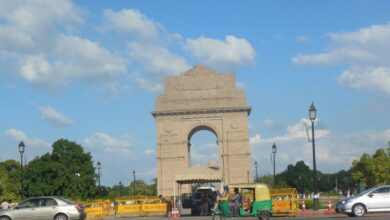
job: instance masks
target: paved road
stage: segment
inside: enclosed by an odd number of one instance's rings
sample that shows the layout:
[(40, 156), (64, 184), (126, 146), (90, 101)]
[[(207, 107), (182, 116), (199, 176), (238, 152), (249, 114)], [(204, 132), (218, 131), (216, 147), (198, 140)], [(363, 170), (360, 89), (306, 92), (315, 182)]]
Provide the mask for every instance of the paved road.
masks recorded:
[[(390, 218), (390, 213), (380, 213), (376, 214), (368, 214), (361, 218), (352, 218), (345, 215), (320, 216), (314, 216), (292, 217), (272, 217), (271, 220), (302, 220), (315, 219), (324, 220), (328, 219), (337, 220), (341, 219), (358, 220), (358, 219), (365, 220), (389, 220)], [(107, 217), (103, 220), (170, 220), (170, 218), (162, 217), (141, 217), (121, 218), (117, 218), (113, 216), (109, 216), (111, 217)], [(203, 216), (183, 216), (177, 219), (178, 220), (211, 220), (211, 216), (201, 217)], [(246, 217), (248, 218), (236, 218), (232, 219), (230, 218), (226, 218), (226, 220), (256, 220), (256, 218), (250, 218)]]

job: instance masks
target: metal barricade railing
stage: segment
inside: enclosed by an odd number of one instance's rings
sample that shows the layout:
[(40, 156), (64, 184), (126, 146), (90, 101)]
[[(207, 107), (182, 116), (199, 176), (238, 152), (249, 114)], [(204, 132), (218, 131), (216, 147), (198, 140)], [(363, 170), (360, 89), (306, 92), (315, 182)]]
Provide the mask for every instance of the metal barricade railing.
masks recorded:
[(82, 202), (83, 205), (84, 203), (85, 210), (87, 214), (87, 220), (103, 219), (104, 217), (115, 214), (114, 213), (114, 208), (113, 203), (109, 200), (95, 200), (97, 201), (92, 201)]
[(142, 196), (144, 197), (139, 197), (117, 198), (116, 203), (117, 205), (115, 215), (118, 217), (145, 216), (164, 216), (166, 213), (167, 206), (165, 202), (164, 202), (158, 197)]
[(272, 189), (271, 188), (270, 193), (272, 200), (273, 216), (297, 216), (298, 214), (298, 197), (297, 190), (294, 188), (283, 188), (281, 189)]

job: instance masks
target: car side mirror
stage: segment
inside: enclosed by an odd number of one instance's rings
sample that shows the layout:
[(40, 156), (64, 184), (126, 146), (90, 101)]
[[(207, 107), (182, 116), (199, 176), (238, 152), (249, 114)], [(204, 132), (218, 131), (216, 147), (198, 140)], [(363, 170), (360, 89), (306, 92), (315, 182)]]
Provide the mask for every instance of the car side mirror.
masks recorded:
[(374, 196), (373, 192), (372, 194), (371, 192), (368, 196), (371, 198)]

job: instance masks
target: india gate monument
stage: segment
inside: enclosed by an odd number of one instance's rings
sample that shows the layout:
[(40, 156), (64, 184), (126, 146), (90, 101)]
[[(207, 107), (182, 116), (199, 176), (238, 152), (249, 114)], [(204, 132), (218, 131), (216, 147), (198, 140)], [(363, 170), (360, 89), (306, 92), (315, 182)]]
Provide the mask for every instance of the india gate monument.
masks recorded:
[(155, 110), (152, 114), (156, 122), (156, 137), (157, 193), (165, 196), (173, 195), (175, 178), (175, 173), (191, 166), (191, 146), (190, 141), (193, 134), (201, 130), (208, 130), (216, 136), (219, 154), (219, 166), (222, 173), (222, 184), (247, 183), (251, 181), (251, 154), (249, 142), (248, 119), (251, 109), (247, 103), (244, 91), (237, 88), (235, 74), (220, 74), (201, 65), (199, 65), (179, 75), (166, 77), (164, 83), (164, 92), (157, 97)]

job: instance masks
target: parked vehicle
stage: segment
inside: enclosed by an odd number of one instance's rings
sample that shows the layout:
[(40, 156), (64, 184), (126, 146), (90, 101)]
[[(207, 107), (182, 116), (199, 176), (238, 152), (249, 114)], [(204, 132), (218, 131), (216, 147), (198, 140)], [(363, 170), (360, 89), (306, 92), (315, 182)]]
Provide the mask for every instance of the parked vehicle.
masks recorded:
[(213, 210), (212, 219), (223, 219), (226, 217), (231, 217), (230, 205), (230, 200), (233, 194), (233, 190), (237, 187), (241, 197), (241, 203), (238, 212), (240, 217), (256, 217), (260, 220), (269, 220), (272, 213), (272, 201), (270, 195), (270, 190), (266, 184), (256, 183), (246, 184), (233, 184), (228, 186), (227, 192), (224, 192), (224, 196), (220, 201), (217, 210)]
[(205, 197), (207, 198), (208, 202), (208, 207), (207, 212), (210, 216), (211, 214), (211, 209), (214, 205), (215, 199), (214, 201), (215, 195), (215, 188), (213, 187), (205, 186), (201, 186), (196, 189), (196, 192), (192, 193), (192, 197), (191, 195), (192, 200), (191, 211), (191, 215), (200, 215), (202, 211), (202, 198)]
[(61, 197), (53, 196), (44, 196), (40, 197), (36, 197), (30, 198), (24, 201), (12, 209), (8, 209), (0, 210), (0, 220), (17, 220), (21, 219), (32, 220), (82, 220), (86, 219), (86, 213), (83, 205), (76, 204)]
[(340, 213), (344, 213), (350, 216), (362, 216), (367, 213), (376, 212), (390, 212), (390, 184), (385, 186), (380, 186), (369, 189), (360, 193), (360, 194), (350, 197), (345, 198), (341, 200), (336, 203), (336, 212)]

